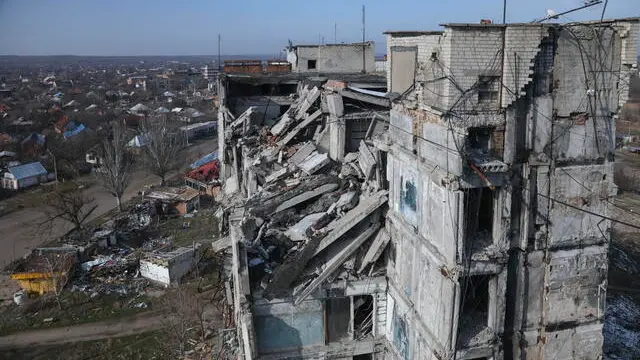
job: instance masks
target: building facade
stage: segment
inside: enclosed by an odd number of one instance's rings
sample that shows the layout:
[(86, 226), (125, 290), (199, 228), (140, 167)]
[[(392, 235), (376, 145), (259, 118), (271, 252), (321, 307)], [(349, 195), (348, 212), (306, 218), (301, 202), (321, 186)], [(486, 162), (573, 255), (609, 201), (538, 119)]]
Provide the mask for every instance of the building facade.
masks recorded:
[(388, 331), (393, 357), (399, 359), (600, 359), (602, 352), (602, 329), (606, 290), (610, 221), (594, 214), (608, 216), (608, 198), (614, 195), (613, 166), (616, 113), (627, 98), (630, 73), (635, 70), (638, 19), (570, 24), (445, 24), (443, 33), (388, 32), (389, 73), (388, 80), (390, 91), (403, 94), (392, 107), (388, 149), (389, 209), (386, 225), (392, 238), (388, 264), (390, 327)]
[[(613, 170), (616, 115), (628, 96), (629, 77), (635, 71), (639, 20), (631, 19), (563, 24), (445, 24), (442, 31), (387, 32), (387, 93), (362, 88), (362, 80), (304, 78), (292, 94), (293, 104), (273, 123), (267, 123), (250, 108), (239, 115), (232, 110), (234, 91), (248, 88), (220, 83), (219, 148), (225, 194), (221, 221), (230, 238), (232, 311), (239, 358), (246, 359), (527, 359), (598, 359), (602, 357), (602, 328), (607, 284), (608, 248), (610, 239), (609, 198), (614, 195)], [(310, 70), (298, 51), (292, 62), (294, 72)]]

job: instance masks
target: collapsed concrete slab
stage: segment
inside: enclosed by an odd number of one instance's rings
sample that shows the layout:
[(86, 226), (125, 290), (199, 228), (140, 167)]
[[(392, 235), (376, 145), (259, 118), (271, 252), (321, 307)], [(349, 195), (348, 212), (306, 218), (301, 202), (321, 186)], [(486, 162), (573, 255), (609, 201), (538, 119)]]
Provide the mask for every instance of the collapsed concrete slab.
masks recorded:
[(348, 231), (376, 210), (386, 203), (387, 199), (387, 191), (380, 191), (368, 197), (361, 197), (358, 206), (357, 206), (348, 212), (342, 217), (328, 225), (327, 228), (332, 230), (327, 236), (322, 239), (315, 250), (314, 255), (318, 254), (327, 248)]
[(274, 213), (276, 213), (296, 206), (302, 203), (322, 195), (323, 194), (334, 190), (338, 188), (338, 184), (333, 183), (323, 185), (314, 190), (303, 193), (292, 198), (282, 203), (275, 209)]
[(339, 266), (351, 256), (355, 250), (359, 248), (367, 239), (377, 231), (380, 226), (380, 223), (375, 223), (350, 242), (332, 258), (328, 260), (322, 270), (321, 274), (306, 287), (297, 294), (294, 294), (295, 298), (294, 302), (296, 305), (305, 299), (323, 283), (331, 274), (337, 270)]
[(362, 273), (367, 266), (376, 262), (382, 254), (387, 245), (391, 239), (389, 234), (386, 229), (382, 229), (378, 233), (371, 245), (362, 259), (361, 264), (357, 272)]

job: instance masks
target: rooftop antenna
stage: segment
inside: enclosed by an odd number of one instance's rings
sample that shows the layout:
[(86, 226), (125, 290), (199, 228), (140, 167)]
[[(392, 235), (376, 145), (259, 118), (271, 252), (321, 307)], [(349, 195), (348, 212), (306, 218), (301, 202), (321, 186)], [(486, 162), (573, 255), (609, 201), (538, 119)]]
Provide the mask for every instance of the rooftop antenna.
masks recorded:
[(556, 13), (552, 10), (547, 12), (547, 16), (539, 20), (534, 20), (533, 23), (540, 23), (546, 21), (550, 19), (557, 18), (564, 15), (580, 10), (596, 5), (597, 5), (603, 2), (602, 0), (588, 0), (584, 2), (584, 5), (567, 11), (559, 13)]
[(221, 72), (221, 36), (222, 35), (218, 34), (218, 68), (218, 72)]
[(365, 37), (366, 35), (365, 30), (366, 26), (365, 17), (365, 5), (362, 5), (362, 44), (363, 48), (362, 55), (362, 66), (363, 64), (362, 72), (366, 74), (366, 54), (365, 56), (366, 50)]

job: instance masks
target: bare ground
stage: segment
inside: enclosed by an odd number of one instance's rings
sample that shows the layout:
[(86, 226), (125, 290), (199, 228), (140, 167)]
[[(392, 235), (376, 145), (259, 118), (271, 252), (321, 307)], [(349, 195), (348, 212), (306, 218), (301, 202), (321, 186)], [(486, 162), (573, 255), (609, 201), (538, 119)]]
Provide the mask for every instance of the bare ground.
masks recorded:
[(159, 311), (149, 312), (139, 314), (130, 318), (93, 323), (57, 328), (22, 332), (0, 337), (0, 349), (19, 348), (33, 346), (41, 346), (95, 340), (109, 338), (126, 336), (155, 330), (163, 327), (164, 315)]

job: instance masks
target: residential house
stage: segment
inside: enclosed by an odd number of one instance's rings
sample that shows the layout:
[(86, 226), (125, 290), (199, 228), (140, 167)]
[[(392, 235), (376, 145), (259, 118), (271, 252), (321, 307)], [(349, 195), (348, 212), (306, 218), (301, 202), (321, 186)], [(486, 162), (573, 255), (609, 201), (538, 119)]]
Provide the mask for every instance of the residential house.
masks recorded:
[(199, 208), (200, 192), (187, 186), (181, 187), (168, 187), (155, 189), (145, 194), (146, 198), (154, 200), (162, 204), (164, 214), (168, 215), (173, 214), (185, 214), (190, 213)]
[(31, 163), (10, 167), (9, 166), (2, 179), (2, 188), (13, 190), (18, 190), (44, 183), (48, 181), (48, 172), (39, 161)]

